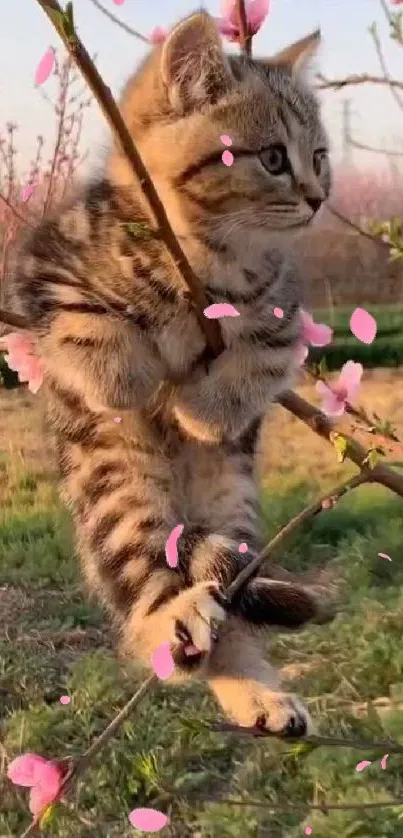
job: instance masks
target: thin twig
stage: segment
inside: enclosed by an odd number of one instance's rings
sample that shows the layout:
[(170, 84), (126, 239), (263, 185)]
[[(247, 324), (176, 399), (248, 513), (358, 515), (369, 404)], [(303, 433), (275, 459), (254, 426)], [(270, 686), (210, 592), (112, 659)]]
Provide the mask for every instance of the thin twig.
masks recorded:
[[(312, 735), (303, 739), (303, 744), (311, 745), (317, 747), (335, 747), (340, 748), (345, 747), (360, 750), (380, 751), (383, 755), (385, 752), (399, 754), (403, 754), (403, 746), (391, 741), (377, 742), (364, 741), (360, 740), (336, 737), (326, 737), (318, 735)], [(274, 738), (291, 743), (296, 742), (301, 743), (301, 739), (283, 736), (266, 729), (255, 727), (245, 727), (236, 725), (229, 722), (220, 722), (209, 725), (209, 729), (215, 732), (234, 733), (244, 736), (249, 736), (255, 738)]]
[(381, 42), (375, 24), (370, 27), (370, 33), (373, 40), (379, 63), (382, 71), (390, 89), (390, 92), (394, 99), (399, 109), (403, 111), (403, 100), (399, 94), (398, 89), (391, 84), (391, 78), (383, 52)]
[(346, 140), (347, 144), (355, 148), (377, 154), (384, 155), (388, 157), (403, 157), (403, 151), (392, 150), (383, 148), (375, 147), (371, 145), (363, 143), (355, 139), (350, 135), (346, 133)]
[(327, 203), (326, 208), (330, 213), (343, 223), (353, 229), (361, 235), (369, 239), (377, 244), (383, 248), (387, 247), (390, 248), (389, 244), (383, 241), (380, 237), (376, 236), (365, 230), (365, 229), (335, 208), (332, 204)]
[(384, 86), (388, 86), (392, 88), (403, 89), (403, 81), (367, 74), (354, 74), (338, 79), (330, 79), (321, 74), (317, 74), (316, 78), (320, 81), (317, 87), (320, 90), (331, 89), (336, 90), (340, 90), (349, 85), (374, 84)]
[(248, 23), (245, 5), (245, 0), (236, 0), (236, 8), (238, 16), (240, 33), (240, 44), (242, 52), (248, 57), (252, 57), (252, 37)]
[(13, 205), (7, 197), (0, 193), (0, 200), (4, 202), (7, 206), (15, 217), (22, 223), (28, 227), (34, 230), (35, 228)]
[(325, 815), (331, 811), (365, 810), (386, 807), (403, 806), (403, 798), (399, 798), (367, 803), (352, 803), (340, 804), (324, 801), (320, 804), (295, 801), (297, 802), (287, 805), (261, 801), (249, 800), (223, 799), (203, 798), (203, 802), (219, 803), (221, 805), (244, 807), (261, 808), (269, 810), (284, 812), (291, 812), (298, 810), (320, 811)]
[(238, 592), (246, 583), (251, 576), (258, 570), (262, 563), (272, 555), (283, 541), (305, 522), (320, 512), (323, 508), (323, 504), (330, 498), (340, 498), (348, 491), (371, 480), (371, 471), (364, 470), (344, 483), (325, 493), (316, 501), (304, 509), (286, 524), (270, 541), (259, 555), (254, 559), (239, 573), (226, 592), (226, 599), (230, 602)]
[[(83, 774), (99, 752), (114, 735), (152, 687), (157, 683), (157, 677), (153, 674), (144, 681), (136, 692), (100, 735), (92, 744), (74, 763), (67, 773), (62, 782), (56, 799), (59, 800), (63, 794), (67, 793), (79, 776)], [(41, 818), (43, 813), (39, 813), (32, 821), (20, 838), (26, 838), (34, 833), (40, 824)]]
[(122, 21), (107, 9), (97, 0), (91, 0), (94, 6), (100, 11), (109, 19), (117, 25), (127, 33), (135, 37), (148, 45), (150, 43), (149, 39)]
[(218, 356), (224, 349), (221, 332), (218, 321), (207, 319), (202, 312), (209, 305), (201, 283), (193, 271), (170, 224), (164, 207), (115, 101), (110, 90), (103, 81), (93, 61), (75, 31), (68, 35), (60, 24), (60, 15), (65, 15), (57, 0), (37, 0), (37, 4), (41, 7), (56, 30), (88, 84), (131, 167), (135, 178), (141, 187), (151, 215), (156, 221), (161, 238), (164, 242), (175, 266), (185, 285), (190, 290), (194, 303), (194, 312), (200, 327), (214, 353)]

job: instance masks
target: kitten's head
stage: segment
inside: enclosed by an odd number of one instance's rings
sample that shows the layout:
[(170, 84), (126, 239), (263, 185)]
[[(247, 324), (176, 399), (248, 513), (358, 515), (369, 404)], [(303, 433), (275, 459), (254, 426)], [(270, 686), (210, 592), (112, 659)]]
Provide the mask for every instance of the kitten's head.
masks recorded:
[[(305, 64), (319, 44), (321, 34), (317, 32), (303, 39), (273, 58), (265, 60), (226, 56), (213, 18), (201, 11), (179, 23), (161, 46), (156, 47), (127, 86), (121, 101), (123, 115), (152, 177), (176, 232), (187, 234), (193, 230), (222, 237), (246, 228), (250, 230), (280, 231), (308, 225), (329, 193), (330, 179), (327, 138), (322, 124), (318, 104), (304, 77)], [(118, 151), (111, 158), (111, 176), (122, 183), (130, 183), (129, 171)], [(227, 166), (221, 161), (225, 146), (220, 138), (227, 134), (232, 140), (233, 165)]]

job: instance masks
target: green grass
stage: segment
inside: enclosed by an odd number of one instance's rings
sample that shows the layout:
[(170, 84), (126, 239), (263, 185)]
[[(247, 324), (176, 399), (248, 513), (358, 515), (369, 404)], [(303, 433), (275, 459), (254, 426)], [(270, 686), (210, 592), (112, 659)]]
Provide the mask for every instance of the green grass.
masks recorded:
[[(299, 809), (289, 812), (229, 806), (222, 800), (234, 797), (287, 806), (325, 797), (336, 802), (366, 802), (403, 795), (403, 757), (389, 756), (385, 772), (380, 767), (380, 754), (341, 749), (319, 749), (304, 757), (285, 744), (267, 740), (254, 741), (207, 732), (199, 722), (217, 720), (218, 710), (201, 685), (171, 688), (161, 685), (142, 704), (78, 785), (78, 796), (60, 810), (46, 833), (57, 838), (128, 838), (136, 833), (128, 823), (127, 815), (135, 806), (153, 806), (171, 814), (171, 826), (160, 834), (178, 838), (299, 838), (309, 823), (313, 838), (398, 838), (402, 833), (403, 808), (321, 814)], [(1, 482), (5, 506), (0, 512), (0, 766), (21, 752), (34, 751), (50, 757), (77, 755), (98, 735), (144, 677), (144, 673), (115, 660), (101, 613), (82, 596), (67, 518), (60, 508), (51, 474), (5, 459)], [(403, 743), (403, 714), (399, 704), (357, 715), (357, 705), (380, 696), (403, 697), (403, 521), (401, 501), (377, 487), (358, 488), (331, 512), (324, 512), (287, 544), (279, 562), (298, 572), (331, 564), (344, 580), (341, 608), (333, 623), (299, 633), (274, 635), (270, 657), (280, 665), (297, 664), (301, 674), (291, 687), (305, 697), (323, 734), (378, 739), (392, 736)], [(320, 490), (312, 467), (301, 473), (284, 452), (284, 467), (266, 480), (262, 501), (268, 538)], [(4, 774), (0, 786), (0, 838), (18, 837), (29, 821), (26, 792), (10, 786)], [(363, 757), (374, 763), (360, 774), (354, 768)], [(71, 705), (59, 705), (62, 693), (71, 695)], [(380, 550), (392, 556), (393, 563), (377, 557)]]

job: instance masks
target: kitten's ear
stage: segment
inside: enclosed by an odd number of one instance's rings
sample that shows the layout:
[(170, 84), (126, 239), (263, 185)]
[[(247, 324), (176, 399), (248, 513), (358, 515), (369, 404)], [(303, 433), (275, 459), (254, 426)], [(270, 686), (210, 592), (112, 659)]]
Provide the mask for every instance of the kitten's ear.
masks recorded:
[(231, 87), (231, 74), (227, 60), (223, 51), (219, 33), (212, 17), (203, 11), (192, 15), (177, 25), (172, 31), (163, 45), (161, 57), (161, 73), (163, 82), (166, 87), (171, 106), (179, 113), (184, 113), (207, 101), (214, 101)]
[(283, 66), (290, 69), (293, 75), (299, 75), (305, 71), (311, 57), (316, 53), (321, 41), (321, 32), (319, 28), (307, 36), (297, 41), (272, 57), (267, 62), (268, 65), (277, 66)]

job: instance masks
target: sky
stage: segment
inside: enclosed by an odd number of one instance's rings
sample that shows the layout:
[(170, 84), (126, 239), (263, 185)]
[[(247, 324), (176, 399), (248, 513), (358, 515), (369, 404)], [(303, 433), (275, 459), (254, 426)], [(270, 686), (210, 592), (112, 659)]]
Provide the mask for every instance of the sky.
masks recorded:
[[(390, 76), (403, 79), (403, 49), (388, 39), (388, 29), (379, 0), (271, 0), (271, 13), (254, 41), (254, 53), (260, 56), (269, 55), (320, 26), (322, 33), (322, 45), (316, 61), (316, 69), (328, 77), (342, 77), (354, 73), (367, 73), (379, 75), (379, 63), (369, 31), (370, 24), (377, 21)], [(34, 152), (37, 133), (43, 133), (50, 147), (54, 126), (54, 117), (51, 106), (34, 86), (34, 73), (40, 59), (49, 46), (59, 47), (58, 37), (36, 0), (0, 0), (2, 7), (0, 38), (0, 133), (8, 120), (19, 124), (19, 166), (22, 173), (26, 169)], [(343, 155), (342, 127), (343, 101), (350, 100), (351, 128), (354, 137), (364, 143), (403, 151), (403, 116), (387, 88), (361, 85), (345, 88), (340, 92), (324, 92), (321, 96), (325, 121), (330, 135), (334, 158), (339, 160)], [(114, 94), (118, 94), (125, 80), (135, 69), (148, 47), (122, 31), (99, 12), (89, 0), (74, 0), (75, 19), (78, 32), (91, 55), (96, 54), (98, 69)], [(104, 6), (134, 28), (148, 36), (156, 25), (168, 27), (203, 3), (193, 0), (126, 0), (119, 6), (111, 0), (102, 0)], [(86, 118), (83, 145), (88, 151), (88, 166), (99, 166), (109, 142), (109, 133), (97, 105), (93, 105)], [(371, 169), (387, 164), (386, 157), (355, 151), (350, 156), (350, 162)], [(218, 16), (220, 0), (204, 0), (203, 6)], [(54, 92), (54, 80), (50, 79), (43, 87), (50, 97)]]

